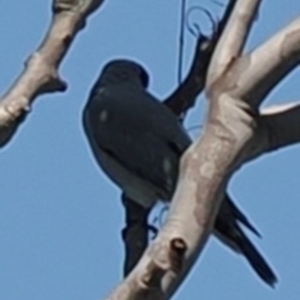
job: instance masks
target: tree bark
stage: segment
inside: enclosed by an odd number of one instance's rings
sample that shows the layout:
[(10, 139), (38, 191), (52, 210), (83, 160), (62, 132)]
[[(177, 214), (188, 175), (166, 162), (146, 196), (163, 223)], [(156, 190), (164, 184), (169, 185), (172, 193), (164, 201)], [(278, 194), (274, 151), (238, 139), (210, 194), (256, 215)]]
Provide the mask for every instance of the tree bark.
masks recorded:
[(61, 92), (66, 90), (67, 86), (66, 82), (61, 79), (58, 73), (59, 66), (71, 45), (77, 33), (85, 27), (87, 17), (102, 4), (105, 0), (53, 0), (52, 7), (53, 13), (53, 17), (47, 33), (41, 44), (38, 48), (26, 61), (24, 70), (14, 83), (0, 100), (0, 148), (8, 143), (13, 136), (19, 126), (24, 120), (26, 116), (30, 111), (32, 103), (41, 94), (60, 91)]

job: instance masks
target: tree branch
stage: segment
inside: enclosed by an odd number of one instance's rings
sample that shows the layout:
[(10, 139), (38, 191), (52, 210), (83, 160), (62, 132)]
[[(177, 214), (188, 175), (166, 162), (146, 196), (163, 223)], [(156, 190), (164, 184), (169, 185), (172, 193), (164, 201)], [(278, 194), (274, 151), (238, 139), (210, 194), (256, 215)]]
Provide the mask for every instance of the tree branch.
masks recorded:
[(251, 150), (247, 158), (247, 161), (250, 161), (264, 154), (272, 151), (277, 150), (283, 147), (289, 146), (300, 142), (300, 102), (296, 103), (291, 103), (277, 106), (267, 107), (261, 111), (261, 116), (259, 119), (257, 133), (251, 142), (252, 146), (250, 148)]
[(164, 104), (170, 108), (174, 114), (178, 116), (186, 114), (188, 110), (195, 105), (196, 99), (197, 97), (204, 89), (207, 71), (213, 52), (229, 18), (233, 10), (236, 0), (230, 0), (223, 16), (211, 38), (208, 38), (202, 35), (198, 37), (191, 66), (189, 71), (183, 82), (164, 100)]
[(87, 16), (99, 7), (103, 2), (103, 0), (85, 0), (81, 1), (75, 0), (53, 0), (53, 18), (46, 36), (41, 44), (35, 52), (30, 56), (25, 65), (25, 69), (12, 86), (1, 99), (0, 106), (0, 147), (4, 146), (13, 136), (21, 122), (24, 121), (26, 115), (29, 111), (34, 100), (40, 95), (47, 93), (66, 90), (67, 84), (58, 76), (58, 68), (71, 44), (77, 32), (84, 27)]
[[(163, 103), (172, 110), (173, 113), (178, 116), (185, 115), (188, 109), (194, 106), (197, 96), (200, 94), (204, 87), (207, 70), (212, 53), (233, 9), (236, 0), (231, 0), (226, 9), (223, 18), (219, 23), (216, 31), (210, 40), (203, 36), (198, 38), (192, 63), (190, 70), (184, 81), (179, 86)], [(125, 210), (125, 214), (126, 224), (122, 234), (125, 247), (124, 276), (127, 276), (139, 260), (147, 246), (148, 231), (150, 227), (147, 222), (150, 211), (136, 205), (129, 199), (123, 196), (123, 203)]]
[(276, 107), (276, 111), (274, 108), (272, 110), (268, 109), (263, 111), (263, 122), (267, 122), (265, 123), (268, 124), (269, 132), (269, 147), (265, 149), (265, 152), (273, 151), (286, 146), (296, 143), (300, 143), (300, 103), (292, 103), (294, 104), (284, 105), (280, 107)]
[(195, 105), (196, 99), (198, 95), (202, 92), (205, 83), (206, 73), (213, 50), (213, 45), (212, 41), (204, 37), (199, 37), (196, 44), (194, 57), (192, 63), (191, 67), (187, 75), (182, 83), (178, 87), (169, 97), (164, 100), (164, 104), (170, 108), (177, 116), (184, 115), (189, 109)]
[(221, 76), (235, 59), (239, 57), (246, 41), (249, 33), (261, 0), (241, 0), (236, 2), (231, 15), (227, 23), (223, 33), (217, 46), (215, 51), (208, 71), (207, 84), (209, 87), (214, 82)]
[[(279, 81), (281, 80), (299, 64), (300, 60), (300, 17), (298, 17), (275, 35), (248, 55), (242, 58), (236, 67), (242, 69), (247, 69), (247, 72), (241, 74), (236, 80), (236, 84), (241, 94), (248, 94), (248, 99), (246, 100), (253, 102), (257, 107), (261, 102)], [(252, 93), (248, 93), (251, 89)]]

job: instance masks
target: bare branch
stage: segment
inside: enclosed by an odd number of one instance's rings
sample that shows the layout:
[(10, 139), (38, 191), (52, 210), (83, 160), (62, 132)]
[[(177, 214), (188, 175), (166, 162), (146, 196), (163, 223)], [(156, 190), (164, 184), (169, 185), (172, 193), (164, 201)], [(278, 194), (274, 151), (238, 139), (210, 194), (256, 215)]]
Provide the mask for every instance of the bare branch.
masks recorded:
[(210, 62), (210, 60), (218, 41), (233, 10), (236, 0), (231, 0), (227, 6), (224, 15), (222, 19), (219, 23), (217, 27), (217, 31), (213, 33), (213, 37), (209, 38), (202, 36), (198, 37), (191, 66), (189, 71), (183, 82), (173, 91), (171, 95), (164, 100), (164, 104), (168, 106), (177, 116), (184, 115), (189, 109), (195, 105), (196, 100), (197, 96), (201, 93), (204, 88), (206, 77), (207, 70)]
[(202, 37), (198, 37), (194, 56), (190, 70), (188, 74), (182, 83), (164, 102), (177, 116), (186, 113), (188, 109), (194, 106), (197, 97), (203, 89), (205, 81), (206, 72), (212, 53), (211, 41), (207, 40)]
[(300, 142), (300, 102), (296, 103), (291, 103), (277, 106), (273, 106), (266, 108), (262, 110), (260, 119), (258, 124), (257, 133), (253, 138), (250, 149), (249, 156), (247, 157), (247, 161), (253, 160), (263, 154), (279, 149), (283, 147), (289, 146)]
[(236, 86), (238, 86), (239, 94), (237, 97), (247, 94), (247, 100), (253, 102), (257, 107), (275, 85), (281, 80), (299, 64), (300, 60), (300, 17), (298, 17), (288, 25), (259, 47), (250, 54), (241, 59), (237, 67), (245, 72), (240, 72), (240, 75), (237, 79)]
[(236, 3), (232, 13), (227, 23), (224, 31), (214, 52), (211, 63), (209, 68), (207, 80), (207, 85), (210, 87), (212, 83), (216, 81), (219, 76), (226, 71), (226, 70), (233, 61), (240, 56), (249, 33), (254, 19), (258, 9), (261, 0), (241, 0)]
[[(236, 0), (230, 0), (223, 17), (217, 27), (217, 31), (215, 32), (210, 40), (202, 36), (198, 37), (194, 56), (190, 70), (184, 81), (179, 86), (163, 103), (170, 108), (174, 114), (178, 116), (183, 115), (194, 105), (197, 97), (200, 94), (204, 87), (207, 69), (210, 61), (210, 59), (219, 38), (229, 18), (235, 4)], [(123, 197), (123, 202), (125, 209), (126, 221), (126, 225), (122, 233), (125, 249), (124, 276), (128, 275), (141, 257), (148, 244), (147, 241), (148, 231), (150, 227), (147, 223), (147, 219), (150, 211), (138, 206), (128, 199)]]
[(67, 87), (65, 82), (58, 76), (58, 67), (70, 46), (77, 32), (84, 27), (87, 16), (95, 10), (102, 4), (103, 0), (86, 0), (82, 1), (74, 0), (53, 0), (53, 11), (54, 15), (47, 34), (44, 40), (35, 52), (30, 56), (25, 65), (25, 69), (13, 85), (2, 98), (0, 105), (0, 147), (4, 146), (12, 137), (19, 125), (24, 119), (26, 114), (28, 113), (33, 102), (38, 96), (47, 93), (59, 91), (64, 91)]
[(267, 152), (279, 149), (279, 148), (290, 145), (300, 142), (300, 103), (294, 103), (293, 105), (289, 105), (288, 108), (285, 104), (281, 109), (282, 110), (275, 113), (270, 114), (269, 115), (270, 111), (263, 111), (263, 121), (268, 124), (269, 130), (269, 136), (270, 144), (268, 149), (266, 149)]

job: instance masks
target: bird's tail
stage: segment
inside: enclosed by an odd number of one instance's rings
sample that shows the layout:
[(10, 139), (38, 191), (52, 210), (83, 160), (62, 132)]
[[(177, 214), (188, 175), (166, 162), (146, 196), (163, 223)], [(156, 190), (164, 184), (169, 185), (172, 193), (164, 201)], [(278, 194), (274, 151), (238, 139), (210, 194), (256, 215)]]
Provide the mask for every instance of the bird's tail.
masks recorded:
[(273, 287), (277, 281), (277, 278), (275, 274), (261, 254), (258, 251), (246, 235), (242, 230), (237, 222), (231, 222), (226, 224), (226, 226), (218, 226), (216, 234), (219, 238), (233, 249), (239, 253), (245, 256), (245, 257), (261, 279), (269, 285)]
[(276, 275), (275, 274), (266, 261), (251, 242), (242, 230), (239, 228), (239, 232), (236, 239), (236, 242), (241, 252), (247, 259), (251, 265), (260, 277), (268, 284), (273, 287), (277, 281)]

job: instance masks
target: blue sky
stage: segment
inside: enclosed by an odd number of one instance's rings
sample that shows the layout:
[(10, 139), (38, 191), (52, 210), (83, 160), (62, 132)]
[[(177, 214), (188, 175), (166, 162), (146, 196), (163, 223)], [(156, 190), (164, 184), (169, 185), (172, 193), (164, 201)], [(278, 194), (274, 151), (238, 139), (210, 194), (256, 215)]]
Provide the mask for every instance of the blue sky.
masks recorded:
[[(62, 77), (68, 81), (69, 87), (65, 93), (48, 95), (39, 98), (28, 118), (10, 144), (0, 151), (0, 300), (61, 300), (102, 299), (121, 279), (123, 252), (120, 234), (123, 223), (123, 213), (119, 199), (120, 191), (100, 172), (91, 155), (81, 125), (81, 112), (89, 91), (102, 66), (109, 60), (116, 57), (132, 58), (142, 62), (151, 74), (150, 90), (162, 100), (177, 84), (177, 60), (179, 1), (106, 0), (105, 6), (91, 17), (86, 28), (78, 36), (61, 67)], [(173, 299), (230, 299), (257, 300), (280, 299), (298, 300), (300, 296), (300, 233), (299, 203), (300, 181), (299, 144), (262, 157), (248, 164), (236, 173), (230, 183), (229, 189), (236, 202), (258, 227), (263, 234), (263, 240), (253, 239), (275, 269), (280, 279), (275, 291), (262, 284), (243, 258), (231, 253), (212, 238), (195, 267)], [(39, 43), (50, 21), (50, 1), (31, 0), (30, 7), (26, 1), (5, 1), (1, 4), (0, 33), (0, 88), (3, 93), (21, 70), (25, 59)], [(249, 49), (257, 45), (300, 13), (300, 1), (273, 0), (264, 2), (248, 43)], [(268, 97), (266, 104), (285, 102), (299, 99), (299, 72), (295, 71), (282, 82)], [(187, 120), (187, 127), (202, 123), (205, 101), (201, 99)], [(184, 64), (186, 70), (190, 61), (194, 39), (187, 33)], [(221, 8), (209, 1), (194, 1), (189, 5), (200, 3), (217, 15)], [(209, 29), (207, 20), (203, 15), (195, 13), (192, 17)]]

